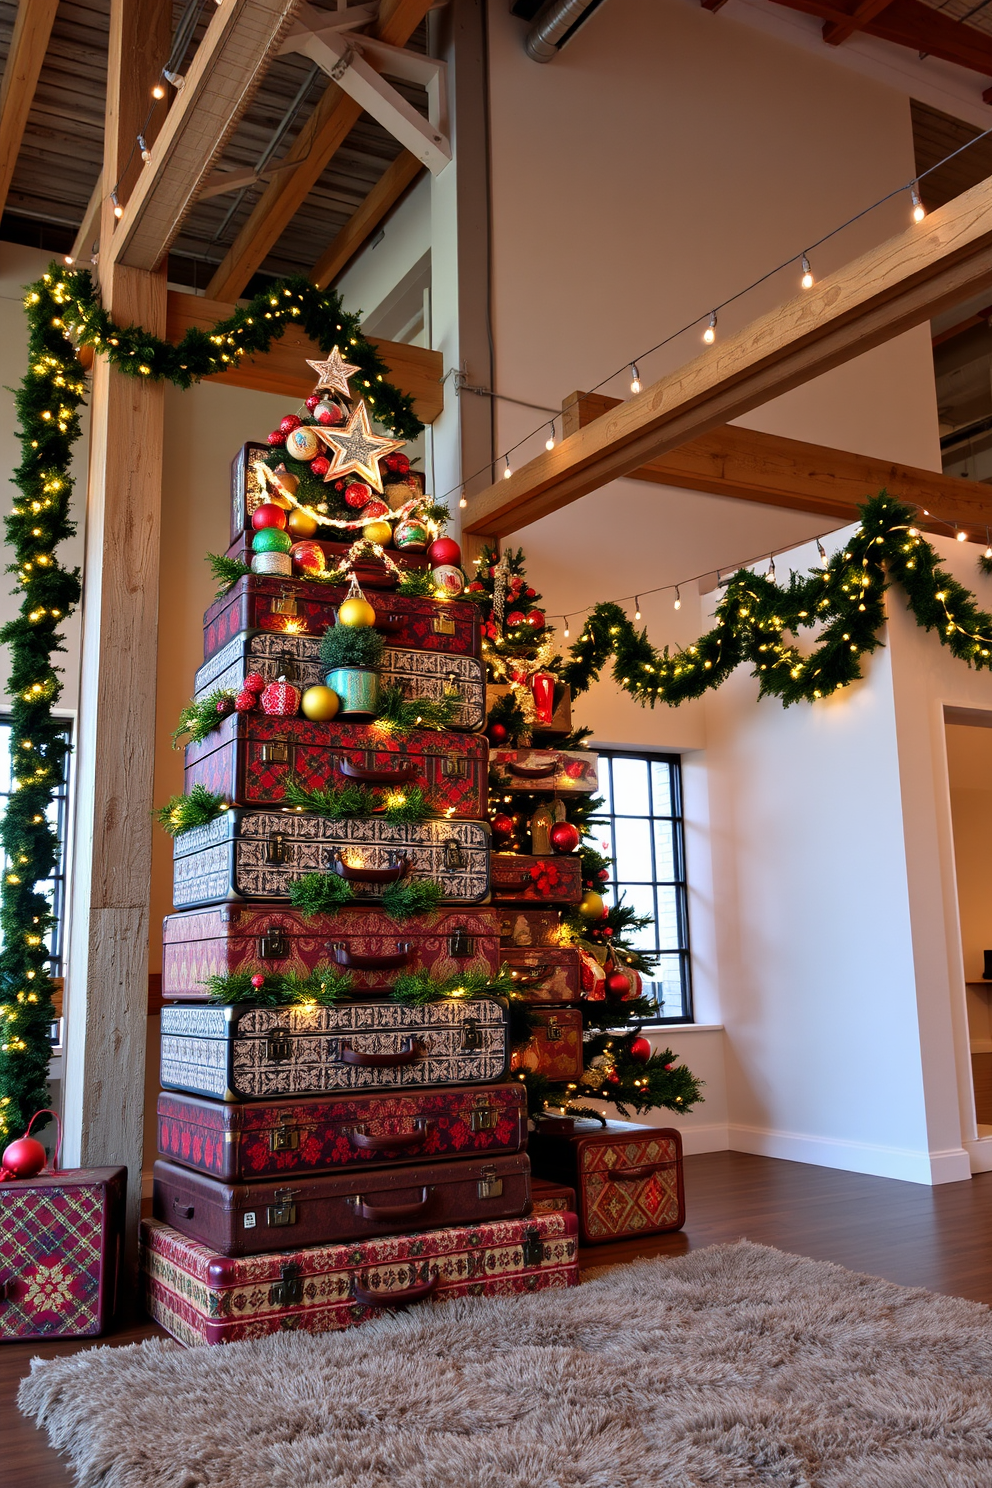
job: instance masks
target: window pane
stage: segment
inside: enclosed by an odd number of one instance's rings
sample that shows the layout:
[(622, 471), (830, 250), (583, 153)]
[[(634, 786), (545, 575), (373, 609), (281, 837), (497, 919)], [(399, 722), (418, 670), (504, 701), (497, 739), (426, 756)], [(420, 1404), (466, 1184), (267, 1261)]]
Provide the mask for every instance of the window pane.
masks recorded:
[(598, 773), (599, 789), (598, 794), (604, 798), (604, 810), (608, 812), (612, 810), (611, 801), (610, 776), (610, 761), (608, 756), (599, 755), (598, 760)]
[(613, 812), (619, 815), (647, 815), (649, 811), (648, 784), (648, 766), (646, 760), (621, 757), (613, 757)]
[(650, 922), (643, 930), (633, 932), (631, 939), (634, 946), (647, 949), (659, 943), (656, 937), (654, 891), (650, 885), (632, 885), (621, 882), (618, 897), (622, 896), (623, 902), (627, 905), (634, 908), (637, 914), (650, 917)]
[(661, 882), (674, 880), (676, 876), (675, 865), (674, 835), (678, 824), (669, 820), (654, 822), (655, 870), (657, 880)]
[(658, 947), (666, 949), (679, 949), (678, 902), (677, 898), (678, 890), (674, 887), (659, 886), (657, 890), (658, 912)]
[(652, 974), (651, 981), (644, 980), (644, 995), (655, 1000), (659, 1007), (658, 1017), (679, 1018), (684, 1016), (681, 959), (678, 955), (662, 957), (656, 970)]
[(671, 767), (666, 761), (651, 760), (651, 780), (653, 796), (653, 815), (658, 816), (668, 816), (672, 814)]
[(602, 821), (594, 818), (589, 824), (593, 834), (590, 845), (604, 856), (612, 858), (614, 856), (613, 833), (609, 821)]
[(653, 878), (650, 829), (649, 822), (643, 819), (617, 817), (615, 824), (614, 834), (616, 863), (614, 874), (619, 883), (650, 883)]

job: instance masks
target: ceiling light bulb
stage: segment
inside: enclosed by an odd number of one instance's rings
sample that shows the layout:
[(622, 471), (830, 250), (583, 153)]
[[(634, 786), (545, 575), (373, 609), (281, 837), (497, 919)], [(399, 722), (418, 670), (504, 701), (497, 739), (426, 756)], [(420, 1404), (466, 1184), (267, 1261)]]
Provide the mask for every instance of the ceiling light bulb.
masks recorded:
[(918, 187), (918, 182), (911, 187), (911, 197), (913, 205), (912, 217), (914, 222), (918, 223), (922, 222), (926, 214), (926, 210), (923, 204)]
[(680, 589), (676, 585), (676, 595), (673, 608), (678, 611), (681, 607)]
[(641, 385), (639, 377), (639, 372), (636, 363), (631, 363), (631, 380), (630, 389), (632, 394), (638, 394), (641, 390)]
[(703, 334), (703, 339), (706, 344), (710, 345), (714, 343), (716, 336), (717, 314), (714, 310), (710, 316), (708, 324)]
[(808, 257), (804, 254), (802, 257), (802, 266), (803, 272), (801, 284), (804, 289), (809, 289), (813, 287), (814, 281)]

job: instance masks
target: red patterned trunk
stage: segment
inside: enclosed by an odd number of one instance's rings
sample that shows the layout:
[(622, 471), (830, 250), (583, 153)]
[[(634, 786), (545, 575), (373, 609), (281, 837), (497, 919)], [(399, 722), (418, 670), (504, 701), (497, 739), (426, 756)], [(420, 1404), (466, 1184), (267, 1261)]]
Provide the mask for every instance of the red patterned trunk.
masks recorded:
[(73, 1169), (22, 1180), (0, 1181), (0, 1340), (98, 1336), (108, 1327), (115, 1312), (122, 1246), (126, 1173), (124, 1168)]
[(527, 1003), (557, 1005), (580, 1002), (581, 994), (580, 961), (577, 949), (562, 947), (533, 947), (529, 948), (506, 946), (501, 950), (501, 959), (509, 966), (517, 991)]
[(561, 856), (539, 857), (521, 854), (493, 853), (491, 861), (492, 893), (493, 901), (502, 904), (552, 903), (565, 905), (578, 904), (582, 897), (581, 864), (577, 856)]
[(520, 1219), (330, 1246), (229, 1260), (158, 1222), (146, 1221), (142, 1226), (142, 1257), (148, 1309), (152, 1317), (185, 1345), (218, 1344), (262, 1337), (282, 1331), (326, 1332), (349, 1327), (380, 1315), (384, 1307), (405, 1306), (427, 1297), (516, 1295), (579, 1284), (575, 1214), (556, 1212)]
[[(204, 614), (204, 658), (205, 662), (242, 632), (258, 630), (280, 634), (322, 636), (335, 622), (336, 609), (346, 596), (347, 586), (334, 586), (294, 579), (253, 575), (242, 578), (220, 599), (214, 602)], [(376, 609), (376, 625), (391, 646), (477, 657), (481, 655), (481, 636), (477, 607), (469, 601), (441, 601), (374, 592), (369, 599)]]
[(583, 1026), (581, 1009), (562, 1007), (551, 1009), (536, 1008), (531, 1010), (531, 1019), (534, 1030), (530, 1043), (512, 1052), (511, 1070), (526, 1070), (543, 1075), (552, 1082), (578, 1081), (583, 1072)]
[(437, 814), (470, 820), (486, 819), (488, 794), (488, 747), (486, 737), (416, 729), (403, 736), (385, 734), (374, 725), (317, 723), (301, 718), (282, 718), (253, 713), (228, 715), (203, 741), (186, 746), (184, 781), (187, 793), (197, 783), (235, 805), (270, 805), (283, 801), (286, 781), (291, 776), (307, 789), (337, 787), (357, 781), (373, 785), (418, 786), (424, 790)]
[(518, 1081), (492, 1086), (374, 1094), (349, 1094), (243, 1105), (162, 1092), (158, 1100), (158, 1150), (162, 1157), (229, 1182), (273, 1176), (292, 1177), (325, 1171), (414, 1164), (426, 1161), (511, 1153), (525, 1149), (527, 1138), (526, 1092)]
[(285, 1177), (229, 1184), (206, 1174), (159, 1160), (154, 1165), (153, 1216), (228, 1257), (276, 1251), (288, 1247), (320, 1245), (414, 1231), (426, 1225), (465, 1225), (523, 1216), (530, 1208), (530, 1166), (526, 1154), (518, 1153), (416, 1165)]
[(529, 1147), (535, 1172), (542, 1178), (574, 1187), (577, 1193), (580, 1233), (584, 1243), (594, 1244), (682, 1228), (685, 1218), (681, 1135), (676, 1129), (652, 1128), (624, 1122), (608, 1122), (604, 1128), (587, 1120), (567, 1124), (572, 1129), (559, 1131), (566, 1123), (546, 1120), (531, 1137)]
[(551, 947), (560, 945), (560, 931), (561, 917), (557, 911), (528, 910), (511, 910), (503, 909), (500, 916), (500, 939), (503, 946), (536, 947)]

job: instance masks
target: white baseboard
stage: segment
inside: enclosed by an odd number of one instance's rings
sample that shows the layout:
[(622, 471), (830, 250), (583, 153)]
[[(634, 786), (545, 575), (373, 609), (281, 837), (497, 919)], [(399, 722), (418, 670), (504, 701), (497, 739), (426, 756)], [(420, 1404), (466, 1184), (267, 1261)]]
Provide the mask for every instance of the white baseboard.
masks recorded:
[(969, 1155), (971, 1171), (975, 1173), (992, 1171), (992, 1135), (973, 1139), (964, 1139), (964, 1145)]
[(728, 1130), (729, 1149), (766, 1156), (929, 1185), (960, 1181), (971, 1177), (972, 1161), (964, 1147), (937, 1152), (925, 1152), (841, 1139), (834, 1139), (730, 1124)]
[[(684, 1155), (696, 1155), (711, 1152), (728, 1150), (730, 1143), (727, 1123), (697, 1124), (687, 1123), (676, 1126), (682, 1137)], [(660, 1119), (657, 1124), (662, 1127), (668, 1123)], [(668, 1113), (658, 1112), (659, 1117)]]

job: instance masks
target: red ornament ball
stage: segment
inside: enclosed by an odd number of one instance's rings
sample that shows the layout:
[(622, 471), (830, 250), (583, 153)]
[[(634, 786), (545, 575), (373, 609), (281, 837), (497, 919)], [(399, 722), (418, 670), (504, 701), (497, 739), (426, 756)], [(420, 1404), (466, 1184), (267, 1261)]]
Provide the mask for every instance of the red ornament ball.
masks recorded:
[(607, 1076), (607, 1083), (614, 1085), (621, 1083), (620, 1077), (614, 1069)]
[(579, 830), (569, 821), (556, 822), (550, 829), (549, 836), (552, 849), (556, 854), (566, 854), (574, 852), (581, 840)]
[(315, 476), (322, 477), (326, 474), (330, 467), (330, 462), (328, 458), (322, 455), (318, 455), (311, 460), (309, 468)]
[(47, 1160), (47, 1154), (41, 1143), (29, 1136), (24, 1136), (8, 1144), (2, 1155), (2, 1167), (9, 1174), (16, 1178), (30, 1178), (40, 1173), (44, 1167)]
[(474, 593), (479, 593), (484, 592), (484, 585), (476, 579), (468, 585), (467, 592)]
[(301, 699), (300, 689), (283, 679), (268, 684), (261, 695), (260, 701), (263, 712), (269, 716), (292, 717), (298, 713)]
[(311, 412), (319, 405), (322, 400), (320, 394), (314, 393), (307, 397), (305, 401), (305, 405)]
[(254, 671), (247, 674), (243, 682), (243, 689), (255, 693), (261, 693), (267, 685), (267, 680), (260, 672)]
[(461, 560), (461, 550), (459, 544), (454, 540), (448, 537), (439, 537), (428, 547), (428, 559), (432, 568), (447, 565), (460, 566)]
[(256, 973), (251, 978), (251, 985), (258, 989), (264, 986), (265, 976), (260, 973)]
[(286, 436), (301, 425), (302, 421), (299, 416), (290, 414), (281, 419), (279, 427), (281, 432)]
[(612, 928), (608, 926), (604, 926), (602, 929), (602, 933), (604, 937), (608, 938), (612, 938), (614, 932)]
[(514, 828), (514, 824), (511, 817), (505, 813), (501, 813), (492, 818), (491, 825), (494, 834), (499, 837), (504, 838), (510, 838), (513, 834)]
[(248, 689), (243, 689), (237, 693), (235, 700), (235, 709), (240, 713), (252, 711), (258, 706), (259, 695), (255, 692)]
[(545, 627), (546, 621), (544, 613), (538, 609), (530, 609), (525, 618), (527, 623), (533, 630), (539, 630)]
[(506, 626), (513, 627), (523, 624), (525, 620), (524, 613), (518, 610), (513, 610), (508, 613), (506, 617)]
[(504, 743), (508, 736), (508, 731), (505, 725), (497, 722), (490, 725), (488, 732), (488, 737), (491, 743), (498, 745)]
[(610, 876), (609, 869), (607, 868), (603, 868), (598, 871), (597, 876), (598, 880), (602, 882), (608, 881)]
[(361, 519), (368, 522), (375, 521), (387, 515), (390, 510), (388, 504), (374, 497), (361, 511)]
[(607, 974), (605, 986), (608, 992), (615, 997), (626, 997), (630, 990), (630, 983), (625, 975), (617, 970)]
[(284, 530), (287, 524), (287, 513), (286, 509), (271, 502), (265, 502), (258, 506), (252, 515), (252, 523), (254, 530), (259, 531), (272, 528)]
[(270, 447), (282, 447), (285, 443), (285, 436), (281, 430), (274, 430), (267, 435), (267, 442)]
[(344, 498), (347, 504), (358, 511), (367, 504), (372, 495), (371, 487), (363, 482), (351, 482), (345, 487)]
[(640, 1063), (647, 1063), (651, 1056), (651, 1046), (648, 1040), (642, 1036), (634, 1039), (630, 1046), (629, 1051), (631, 1058)]
[(391, 473), (404, 475), (408, 473), (410, 469), (410, 462), (408, 457), (404, 454), (396, 452), (386, 456), (383, 462), (387, 470)]
[(315, 409), (316, 421), (324, 426), (341, 424), (344, 420), (344, 415), (341, 409), (335, 404), (322, 404)]

